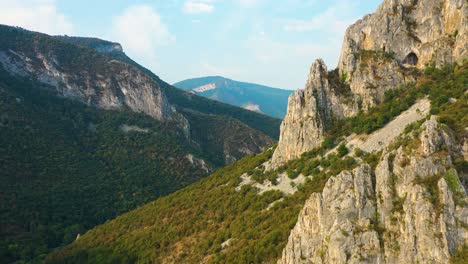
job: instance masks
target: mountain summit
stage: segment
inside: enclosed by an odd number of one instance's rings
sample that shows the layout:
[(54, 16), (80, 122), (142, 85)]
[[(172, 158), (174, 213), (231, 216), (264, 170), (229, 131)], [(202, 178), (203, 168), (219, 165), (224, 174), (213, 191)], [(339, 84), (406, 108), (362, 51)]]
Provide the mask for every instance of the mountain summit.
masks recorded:
[(433, 0), (429, 1), (399, 0), (385, 0), (374, 14), (368, 15), (348, 28), (344, 38), (338, 69), (328, 72), (324, 62), (319, 60), (312, 65), (305, 90), (296, 92), (289, 100), (288, 111), (282, 125), (280, 140), (272, 161), (277, 165), (298, 157), (303, 153), (320, 145), (324, 139), (324, 135), (332, 126), (333, 121), (357, 115), (360, 111), (364, 111), (383, 102), (387, 91), (396, 89), (403, 84), (413, 82), (417, 79), (418, 71), (430, 65), (440, 66), (457, 62), (461, 63), (468, 58), (468, 25), (466, 1)]

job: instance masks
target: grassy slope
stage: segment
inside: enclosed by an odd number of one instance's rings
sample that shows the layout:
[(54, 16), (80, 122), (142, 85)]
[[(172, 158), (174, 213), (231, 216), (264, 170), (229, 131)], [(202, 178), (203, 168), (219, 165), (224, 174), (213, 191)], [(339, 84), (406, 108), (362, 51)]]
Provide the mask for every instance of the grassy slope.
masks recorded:
[[(245, 158), (182, 190), (144, 206), (92, 230), (71, 245), (55, 252), (48, 257), (47, 263), (98, 262), (103, 263), (154, 262), (197, 263), (203, 261), (218, 263), (249, 263), (274, 262), (280, 255), (291, 229), (296, 221), (297, 215), (304, 202), (312, 192), (320, 192), (328, 178), (345, 169), (353, 168), (356, 164), (356, 160), (333, 155), (325, 159), (319, 157), (326, 150), (322, 148), (303, 155), (301, 159), (292, 161), (279, 170), (291, 172), (291, 177), (300, 172), (311, 175), (303, 186), (293, 195), (285, 197), (269, 210), (265, 210), (271, 202), (279, 199), (282, 195), (276, 192), (269, 192), (259, 196), (254, 189), (246, 186), (238, 193), (234, 189), (240, 181), (240, 175), (246, 172), (253, 173), (255, 167), (271, 157), (271, 150), (259, 155)], [(432, 102), (431, 113), (439, 115), (441, 121), (456, 131), (458, 137), (466, 136), (463, 128), (468, 126), (467, 108), (468, 64), (462, 66), (450, 67), (440, 70), (430, 68), (416, 85), (404, 87), (405, 95), (413, 98), (400, 98), (390, 95), (382, 106), (372, 109), (370, 113), (348, 122), (373, 122), (369, 126), (376, 129), (381, 124), (378, 119), (374, 120), (373, 116), (384, 113), (400, 102), (428, 95)], [(366, 162), (375, 165), (379, 158), (379, 154), (361, 156)], [(467, 171), (467, 161), (455, 160), (458, 171)], [(221, 243), (230, 238), (234, 238), (230, 247), (222, 250)], [(314, 170), (317, 163), (328, 169), (326, 173)], [(346, 131), (335, 130), (333, 137), (344, 135)], [(448, 98), (457, 98), (456, 103), (450, 103)], [(398, 114), (398, 110), (390, 113)]]

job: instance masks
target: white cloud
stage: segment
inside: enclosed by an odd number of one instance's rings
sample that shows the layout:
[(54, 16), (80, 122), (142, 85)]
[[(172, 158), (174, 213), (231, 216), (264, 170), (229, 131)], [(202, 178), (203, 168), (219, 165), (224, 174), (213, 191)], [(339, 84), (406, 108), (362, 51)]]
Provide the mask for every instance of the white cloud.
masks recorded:
[(343, 33), (355, 18), (343, 19), (337, 19), (344, 17), (334, 8), (330, 8), (324, 12), (315, 16), (308, 20), (291, 20), (283, 27), (287, 31), (304, 32), (308, 31), (323, 30), (325, 29), (339, 33)]
[[(299, 42), (298, 43), (284, 42), (271, 39), (265, 32), (259, 32), (258, 34), (252, 35), (245, 41), (244, 46), (245, 47), (252, 52), (252, 56), (257, 62), (267, 64), (273, 64), (292, 63), (303, 58), (310, 58), (311, 63), (315, 57), (321, 57), (329, 61), (331, 61), (339, 44), (327, 44), (329, 43), (319, 44)], [(335, 64), (335, 61), (331, 62)]]
[(240, 5), (244, 7), (253, 7), (258, 5), (261, 1), (262, 0), (237, 0)]
[(127, 51), (132, 55), (142, 58), (154, 60), (156, 55), (156, 51), (158, 47), (167, 45), (176, 40), (175, 37), (169, 31), (166, 25), (162, 21), (160, 16), (151, 6), (145, 5), (137, 5), (127, 8), (121, 15), (114, 17), (112, 29), (111, 38), (121, 43), (126, 51)]
[(287, 21), (284, 30), (294, 32), (320, 31), (325, 33), (329, 33), (329, 31), (336, 34), (343, 34), (348, 26), (359, 18), (356, 14), (356, 8), (360, 6), (355, 1), (349, 0), (336, 0), (329, 8), (320, 13), (315, 15), (309, 19), (305, 20), (292, 19)]
[(186, 1), (183, 6), (183, 11), (186, 13), (191, 14), (206, 13), (210, 13), (214, 10), (214, 6), (210, 3), (213, 1), (194, 1), (188, 0), (190, 1)]
[(31, 30), (54, 35), (61, 34), (73, 34), (74, 30), (73, 25), (66, 16), (58, 11), (54, 0), (0, 0), (0, 23), (13, 26), (19, 26)]
[(208, 63), (201, 63), (201, 64), (197, 66), (196, 73), (197, 76), (222, 76), (226, 77), (235, 76), (235, 75), (240, 73), (240, 72), (239, 68), (235, 67), (228, 67), (225, 65), (214, 64)]

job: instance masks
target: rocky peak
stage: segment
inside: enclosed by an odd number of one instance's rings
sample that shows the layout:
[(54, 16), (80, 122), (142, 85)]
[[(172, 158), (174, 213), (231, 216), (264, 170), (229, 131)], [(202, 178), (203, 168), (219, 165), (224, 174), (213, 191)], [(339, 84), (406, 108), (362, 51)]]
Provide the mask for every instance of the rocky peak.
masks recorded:
[(331, 75), (337, 74), (337, 71), (328, 71), (326, 65), (322, 59), (318, 59), (312, 64), (304, 90), (298, 90), (288, 98), (288, 111), (282, 123), (279, 142), (272, 159), (273, 168), (291, 159), (297, 158), (303, 153), (319, 146), (324, 139), (324, 135), (327, 129), (331, 128), (334, 119), (353, 115), (357, 113), (358, 107), (357, 101), (352, 95), (342, 92), (350, 87), (340, 87), (346, 85), (340, 82), (338, 75), (333, 80)]
[[(280, 164), (320, 145), (324, 137), (324, 132), (332, 124), (332, 120), (352, 116), (382, 102), (386, 91), (397, 88), (402, 84), (415, 81), (418, 76), (413, 73), (415, 68), (423, 68), (430, 63), (439, 66), (449, 63), (460, 62), (468, 57), (468, 41), (467, 37), (468, 21), (468, 6), (464, 0), (433, 0), (427, 1), (405, 0), (385, 0), (374, 14), (368, 15), (351, 26), (346, 31), (337, 71), (328, 72), (323, 60), (317, 60), (312, 66), (305, 89), (292, 94), (288, 103), (288, 110), (281, 127), (280, 140), (272, 160), (272, 164)], [(330, 76), (333, 72), (337, 76)]]
[(288, 160), (298, 157), (304, 152), (320, 145), (327, 125), (331, 120), (330, 102), (328, 101), (330, 90), (329, 83), (327, 77), (327, 68), (323, 61), (319, 59), (312, 65), (308, 79), (304, 90), (298, 90), (289, 97), (288, 104), (288, 111), (281, 125), (280, 140), (272, 158), (272, 163), (278, 165)]
[[(345, 35), (339, 65), (340, 71), (351, 73), (355, 68), (354, 62), (355, 58), (354, 54), (362, 50), (377, 51), (392, 53), (397, 61), (404, 64), (414, 65), (421, 68), (432, 62), (439, 66), (456, 62), (460, 63), (468, 56), (467, 45), (467, 23), (468, 7), (465, 0), (429, 0), (425, 1), (413, 0), (384, 0), (375, 13), (366, 16), (348, 28)], [(411, 56), (417, 60), (411, 61)]]

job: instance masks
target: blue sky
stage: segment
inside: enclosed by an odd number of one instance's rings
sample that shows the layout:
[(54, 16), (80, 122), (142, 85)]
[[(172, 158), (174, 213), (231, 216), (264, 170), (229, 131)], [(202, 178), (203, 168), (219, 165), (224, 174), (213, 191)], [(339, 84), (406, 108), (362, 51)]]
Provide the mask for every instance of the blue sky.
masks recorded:
[(184, 79), (212, 75), (220, 75), (238, 80), (258, 83), (281, 88), (292, 89), (303, 88), (310, 65), (317, 58), (323, 58), (330, 69), (336, 67), (345, 29), (356, 20), (376, 9), (381, 0), (331, 0), (327, 1), (311, 0), (154, 0), (150, 1), (136, 0), (0, 0), (0, 23), (21, 26), (25, 28), (50, 34), (61, 34), (98, 37), (121, 43), (126, 53), (138, 62), (149, 68), (167, 82), (173, 83)]

